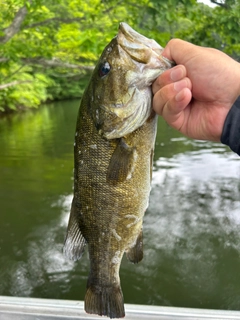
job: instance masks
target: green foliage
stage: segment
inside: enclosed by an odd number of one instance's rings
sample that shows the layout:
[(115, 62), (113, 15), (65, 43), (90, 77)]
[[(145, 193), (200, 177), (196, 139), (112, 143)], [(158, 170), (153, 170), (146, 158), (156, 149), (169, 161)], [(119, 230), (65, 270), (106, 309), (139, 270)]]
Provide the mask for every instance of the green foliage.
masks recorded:
[(55, 74), (57, 75), (52, 74), (50, 78), (54, 81), (52, 85), (48, 87), (48, 93), (49, 97), (48, 98), (52, 100), (62, 100), (71, 98), (72, 99), (76, 98), (80, 98), (86, 86), (90, 76), (91, 75), (87, 74), (84, 76), (81, 75), (79, 80), (79, 75), (73, 76), (75, 75), (70, 75), (66, 77), (60, 77), (59, 74)]
[(9, 68), (5, 68), (1, 70), (2, 74), (9, 72), (9, 76), (3, 77), (6, 82), (10, 82), (7, 80), (11, 78), (11, 82), (16, 82), (16, 84), (5, 89), (0, 91), (0, 111), (9, 110), (16, 110), (18, 106), (18, 108), (35, 108), (39, 106), (41, 102), (45, 101), (50, 97), (47, 91), (47, 87), (51, 86), (55, 83), (51, 78), (46, 75), (42, 73), (34, 72), (33, 68), (29, 66), (21, 67), (15, 63), (16, 64), (11, 64)]
[[(216, 7), (213, 9), (202, 4), (199, 4), (197, 8), (189, 8), (188, 12), (189, 22), (188, 28), (176, 31), (175, 36), (179, 37), (199, 45), (213, 47), (222, 50), (236, 58), (240, 59), (240, 36), (239, 32), (240, 20), (240, 1), (231, 1), (232, 5), (227, 7), (221, 6)], [(181, 16), (185, 15), (185, 10), (183, 7), (180, 12)]]
[[(239, 32), (240, 14), (240, 0), (227, 0), (219, 6), (212, 8), (192, 0), (169, 0), (161, 2), (157, 0), (132, 0), (131, 2), (124, 0), (118, 2), (110, 0), (49, 0), (6, 0), (1, 4), (0, 17), (0, 24), (2, 28), (0, 32), (0, 110), (16, 109), (20, 107), (35, 108), (42, 102), (50, 100), (80, 97), (89, 76), (89, 67), (94, 65), (103, 49), (116, 33), (120, 21), (124, 21), (140, 32), (155, 39), (163, 46), (173, 37), (178, 37), (200, 45), (214, 47), (224, 51), (239, 60), (240, 56), (240, 36)], [(17, 25), (15, 18), (17, 14), (22, 22)]]

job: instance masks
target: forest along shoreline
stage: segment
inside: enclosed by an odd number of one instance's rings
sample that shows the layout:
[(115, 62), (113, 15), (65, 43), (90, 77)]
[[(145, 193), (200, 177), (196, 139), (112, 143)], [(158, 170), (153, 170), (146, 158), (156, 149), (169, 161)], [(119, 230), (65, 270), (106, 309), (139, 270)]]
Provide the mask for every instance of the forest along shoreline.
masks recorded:
[(96, 62), (105, 46), (117, 33), (119, 22), (124, 21), (136, 30), (149, 38), (155, 39), (163, 48), (171, 38), (180, 38), (198, 45), (212, 47), (222, 50), (236, 59), (240, 61), (240, 44), (239, 23), (240, 0), (210, 1), (211, 6), (196, 1), (174, 0), (164, 1), (164, 3), (154, 0), (148, 3), (144, 0), (134, 0), (130, 3), (123, 1), (117, 4), (112, 0), (103, 3), (101, 0), (76, 1), (72, 0), (60, 0), (57, 4), (49, 3), (45, 0), (37, 0), (33, 2), (6, 0), (1, 6), (0, 18), (1, 26), (0, 43), (1, 47), (0, 60), (0, 114), (12, 112), (17, 112), (37, 108), (43, 103), (65, 99), (80, 98)]

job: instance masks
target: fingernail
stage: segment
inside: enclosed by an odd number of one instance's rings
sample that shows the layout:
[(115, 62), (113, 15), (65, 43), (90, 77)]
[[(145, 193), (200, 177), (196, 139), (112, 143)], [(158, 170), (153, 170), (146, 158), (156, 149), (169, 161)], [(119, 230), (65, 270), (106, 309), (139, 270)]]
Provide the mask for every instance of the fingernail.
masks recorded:
[(182, 90), (183, 88), (187, 87), (187, 84), (185, 80), (180, 80), (182, 81), (178, 81), (174, 83), (174, 90), (178, 92)]
[(171, 72), (170, 77), (172, 81), (177, 81), (183, 78), (183, 73), (182, 68), (174, 68)]

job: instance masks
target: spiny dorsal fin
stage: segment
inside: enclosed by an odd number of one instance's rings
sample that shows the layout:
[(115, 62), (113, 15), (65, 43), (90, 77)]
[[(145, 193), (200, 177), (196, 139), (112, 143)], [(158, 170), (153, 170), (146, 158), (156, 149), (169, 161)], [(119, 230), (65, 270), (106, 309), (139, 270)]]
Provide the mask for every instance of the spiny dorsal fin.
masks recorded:
[(126, 251), (126, 255), (130, 262), (136, 263), (140, 262), (143, 258), (143, 235), (142, 230), (141, 230), (137, 238), (135, 246), (131, 248)]
[(73, 198), (70, 216), (67, 233), (63, 249), (64, 255), (70, 259), (75, 261), (80, 259), (84, 251), (84, 246), (85, 248), (86, 241), (81, 232), (79, 227), (78, 218), (77, 208), (76, 208), (74, 199)]
[(122, 137), (113, 153), (111, 158), (110, 161), (107, 174), (107, 182), (112, 183), (110, 184), (115, 184), (123, 182), (129, 178), (130, 178), (134, 170), (135, 161), (137, 154), (136, 150), (134, 147), (130, 147), (124, 140)]

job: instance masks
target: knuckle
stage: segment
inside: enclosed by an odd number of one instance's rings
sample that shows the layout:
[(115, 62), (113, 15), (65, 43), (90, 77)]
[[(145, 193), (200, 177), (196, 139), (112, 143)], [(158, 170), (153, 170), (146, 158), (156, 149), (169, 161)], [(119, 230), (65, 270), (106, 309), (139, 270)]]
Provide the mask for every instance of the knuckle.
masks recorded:
[(171, 102), (174, 98), (175, 92), (174, 94), (173, 84), (170, 84), (163, 87), (163, 88), (157, 91), (153, 98), (153, 107), (156, 112), (161, 115), (162, 115), (163, 109), (169, 102), (170, 100)]

